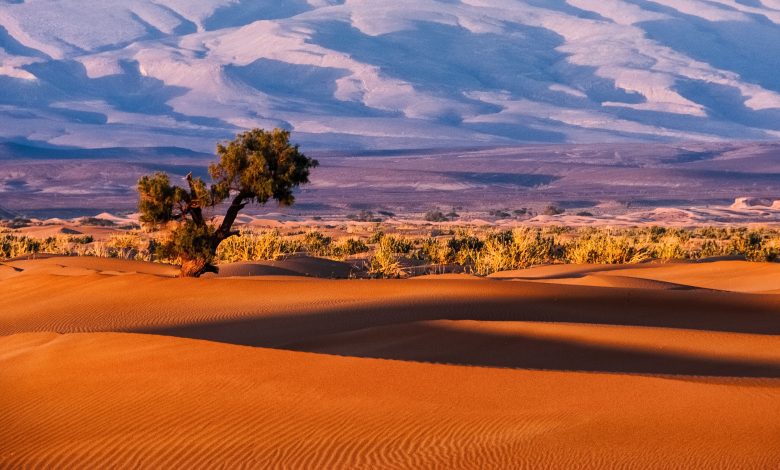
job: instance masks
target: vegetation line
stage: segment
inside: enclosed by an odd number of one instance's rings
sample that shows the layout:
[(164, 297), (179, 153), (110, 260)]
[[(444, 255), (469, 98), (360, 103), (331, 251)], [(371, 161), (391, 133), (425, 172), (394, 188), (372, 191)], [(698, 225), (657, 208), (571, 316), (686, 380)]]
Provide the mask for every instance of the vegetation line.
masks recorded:
[[(214, 259), (216, 263), (279, 260), (290, 256), (303, 255), (348, 261), (368, 275), (376, 277), (404, 277), (410, 275), (443, 272), (465, 272), (480, 275), (547, 264), (626, 264), (650, 261), (696, 260), (721, 256), (736, 256), (753, 261), (777, 261), (780, 257), (780, 229), (716, 228), (669, 228), (659, 227), (619, 228), (525, 227), (502, 231), (493, 229), (453, 228), (445, 230), (434, 228), (424, 235), (410, 235), (386, 232), (390, 227), (376, 224), (366, 227), (366, 231), (345, 236), (329, 235), (318, 230), (282, 232), (278, 230), (251, 230), (246, 228), (219, 244)], [(21, 235), (8, 230), (0, 233), (0, 257), (5, 259), (41, 253), (121, 258), (177, 264), (182, 262), (164, 246), (165, 233), (135, 230), (113, 234), (105, 241), (95, 241), (91, 236), (75, 235), (61, 235), (44, 239)], [(344, 233), (349, 227), (344, 225), (338, 233)]]

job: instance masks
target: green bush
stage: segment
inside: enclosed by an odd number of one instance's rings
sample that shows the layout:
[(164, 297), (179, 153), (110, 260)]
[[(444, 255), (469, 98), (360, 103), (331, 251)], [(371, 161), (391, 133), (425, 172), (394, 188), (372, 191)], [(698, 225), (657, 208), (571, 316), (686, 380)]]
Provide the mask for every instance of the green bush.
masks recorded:
[(369, 251), (369, 247), (361, 240), (354, 238), (347, 238), (338, 241), (338, 242), (332, 245), (332, 249), (330, 255), (331, 256), (338, 259), (344, 259), (351, 256)]
[(312, 256), (328, 256), (331, 251), (331, 245), (333, 241), (332, 237), (327, 236), (318, 231), (310, 231), (305, 234), (303, 240), (303, 246), (307, 253)]
[(563, 214), (565, 210), (554, 205), (549, 205), (542, 211), (543, 215), (551, 216)]
[(424, 216), (424, 220), (430, 222), (443, 222), (448, 221), (448, 219), (441, 210), (432, 210), (427, 212)]

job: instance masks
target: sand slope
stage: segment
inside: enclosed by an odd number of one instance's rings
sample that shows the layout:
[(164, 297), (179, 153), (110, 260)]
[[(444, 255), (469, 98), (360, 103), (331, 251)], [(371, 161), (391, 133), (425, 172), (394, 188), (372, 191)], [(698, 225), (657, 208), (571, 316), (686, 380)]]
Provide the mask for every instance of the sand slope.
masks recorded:
[[(638, 280), (666, 283), (668, 287), (683, 286), (738, 292), (769, 292), (780, 290), (780, 263), (747, 263), (743, 261), (725, 261), (718, 261), (691, 263), (656, 263), (640, 265), (563, 265), (541, 266), (525, 270), (498, 272), (489, 277), (499, 279), (511, 279), (544, 280), (566, 284), (603, 285), (629, 285), (618, 278), (632, 278)], [(590, 276), (590, 280), (581, 280)]]
[(139, 263), (81, 258), (51, 258), (43, 260), (5, 262), (0, 288), (0, 466), (97, 466), (186, 467), (197, 466), (415, 468), (599, 468), (622, 467), (703, 468), (772, 468), (780, 457), (780, 295), (723, 291), (696, 287), (732, 271), (770, 289), (775, 266), (734, 262), (687, 265), (614, 267), (607, 271), (577, 267), (553, 267), (514, 273), (506, 280), (439, 278), (388, 281), (297, 278), (170, 279), (170, 268)]

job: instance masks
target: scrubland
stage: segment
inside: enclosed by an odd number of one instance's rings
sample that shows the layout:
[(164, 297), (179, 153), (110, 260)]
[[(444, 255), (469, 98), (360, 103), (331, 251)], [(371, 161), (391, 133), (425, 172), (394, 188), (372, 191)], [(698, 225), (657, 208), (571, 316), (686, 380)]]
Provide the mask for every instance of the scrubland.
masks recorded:
[[(259, 230), (245, 229), (238, 235), (227, 239), (218, 247), (217, 262), (226, 263), (277, 260), (296, 255), (303, 255), (349, 262), (360, 272), (376, 277), (397, 277), (455, 271), (485, 276), (497, 272), (550, 264), (631, 264), (652, 261), (673, 261), (696, 260), (717, 257), (735, 257), (751, 261), (774, 261), (780, 258), (780, 229), (736, 227), (670, 228), (661, 227), (607, 228), (551, 226), (543, 227), (522, 227), (506, 230), (483, 228), (452, 227), (405, 230), (376, 224), (357, 226), (326, 226), (303, 230)], [(0, 233), (0, 258), (7, 259), (46, 253), (51, 254), (116, 258), (176, 264), (178, 260), (169, 258), (157, 248), (165, 234), (139, 231), (119, 231), (99, 240), (87, 235), (59, 235), (42, 238), (7, 231)]]

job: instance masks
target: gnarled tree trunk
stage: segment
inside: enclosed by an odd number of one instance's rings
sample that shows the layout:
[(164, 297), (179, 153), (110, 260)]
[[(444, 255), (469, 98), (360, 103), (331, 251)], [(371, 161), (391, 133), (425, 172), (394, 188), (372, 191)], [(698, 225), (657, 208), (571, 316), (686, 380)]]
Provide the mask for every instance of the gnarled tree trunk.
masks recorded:
[(207, 272), (218, 273), (218, 268), (202, 259), (182, 259), (181, 267), (179, 277), (198, 277)]

